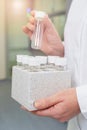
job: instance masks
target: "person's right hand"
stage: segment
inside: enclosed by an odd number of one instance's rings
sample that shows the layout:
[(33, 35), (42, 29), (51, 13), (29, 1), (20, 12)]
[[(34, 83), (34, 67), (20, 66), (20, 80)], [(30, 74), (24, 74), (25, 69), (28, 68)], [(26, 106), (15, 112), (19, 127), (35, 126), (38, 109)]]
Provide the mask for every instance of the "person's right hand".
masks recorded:
[[(58, 34), (56, 30), (48, 16), (47, 14), (43, 20), (44, 32), (42, 41), (42, 45), (40, 49), (42, 51), (46, 54), (49, 55), (55, 55), (64, 56), (64, 47)], [(35, 11), (32, 11), (31, 14), (30, 18), (29, 16), (29, 22), (23, 27), (23, 31), (30, 37), (30, 40), (35, 29), (35, 22), (36, 24), (35, 15)]]

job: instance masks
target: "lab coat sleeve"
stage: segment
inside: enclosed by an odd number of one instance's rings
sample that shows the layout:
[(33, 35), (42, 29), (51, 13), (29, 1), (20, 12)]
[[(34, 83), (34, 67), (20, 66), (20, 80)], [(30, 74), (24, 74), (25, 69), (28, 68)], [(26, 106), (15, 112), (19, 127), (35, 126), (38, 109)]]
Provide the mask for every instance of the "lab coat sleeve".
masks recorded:
[(79, 62), (80, 66), (79, 70), (80, 70), (79, 77), (80, 85), (82, 86), (78, 86), (76, 89), (78, 102), (80, 107), (81, 112), (86, 119), (87, 119), (87, 17), (86, 19), (82, 30), (81, 37), (81, 49)]

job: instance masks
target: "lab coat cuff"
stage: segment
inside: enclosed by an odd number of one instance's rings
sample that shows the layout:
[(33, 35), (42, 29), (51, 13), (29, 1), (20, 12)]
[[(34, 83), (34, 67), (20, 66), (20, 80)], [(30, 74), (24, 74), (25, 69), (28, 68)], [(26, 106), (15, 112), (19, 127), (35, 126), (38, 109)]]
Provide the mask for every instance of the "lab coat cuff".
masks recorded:
[(64, 41), (62, 41), (63, 46), (64, 45)]
[(81, 86), (76, 88), (77, 96), (78, 101), (81, 112), (83, 116), (87, 119), (87, 85), (83, 85), (85, 86)]

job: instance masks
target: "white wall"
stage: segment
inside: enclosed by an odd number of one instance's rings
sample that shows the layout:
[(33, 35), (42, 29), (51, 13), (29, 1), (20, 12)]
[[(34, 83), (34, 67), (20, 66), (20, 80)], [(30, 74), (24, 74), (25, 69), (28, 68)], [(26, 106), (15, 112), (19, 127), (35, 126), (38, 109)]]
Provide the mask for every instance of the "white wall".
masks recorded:
[(0, 80), (6, 78), (6, 50), (5, 37), (5, 0), (0, 0)]

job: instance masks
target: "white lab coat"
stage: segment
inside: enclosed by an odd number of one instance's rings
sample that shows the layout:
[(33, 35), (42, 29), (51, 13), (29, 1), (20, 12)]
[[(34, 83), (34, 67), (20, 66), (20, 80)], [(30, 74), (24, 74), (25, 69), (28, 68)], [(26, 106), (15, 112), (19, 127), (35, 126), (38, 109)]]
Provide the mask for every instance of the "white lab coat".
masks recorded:
[(72, 87), (76, 87), (77, 97), (79, 105), (81, 110), (81, 114), (80, 114), (74, 118), (69, 121), (68, 126), (68, 130), (87, 130), (87, 0), (73, 0), (68, 16), (65, 27), (65, 32), (64, 34), (65, 38), (64, 42), (65, 46), (65, 56), (67, 57), (68, 61), (68, 68), (72, 70)]

